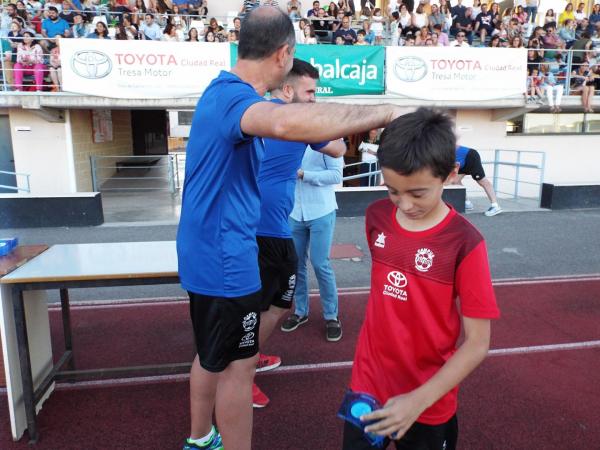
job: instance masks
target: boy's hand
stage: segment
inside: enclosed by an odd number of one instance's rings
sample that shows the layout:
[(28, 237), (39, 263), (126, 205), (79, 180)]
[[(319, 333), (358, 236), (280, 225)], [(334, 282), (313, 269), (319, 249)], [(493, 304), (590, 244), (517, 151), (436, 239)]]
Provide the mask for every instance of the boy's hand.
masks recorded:
[(408, 430), (426, 408), (418, 399), (414, 392), (409, 393), (390, 398), (386, 403), (383, 408), (361, 417), (361, 421), (368, 421), (377, 420), (377, 422), (365, 428), (365, 432), (370, 432), (395, 439), (400, 439)]

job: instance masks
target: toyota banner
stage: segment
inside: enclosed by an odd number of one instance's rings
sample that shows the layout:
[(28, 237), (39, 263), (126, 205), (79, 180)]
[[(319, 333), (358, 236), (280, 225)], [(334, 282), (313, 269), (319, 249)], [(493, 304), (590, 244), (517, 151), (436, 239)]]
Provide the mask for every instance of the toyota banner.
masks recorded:
[(64, 91), (81, 94), (117, 98), (140, 99), (186, 97), (190, 96), (198, 97), (221, 70), (230, 70), (230, 45), (226, 43), (181, 43), (159, 42), (147, 40), (134, 41), (101, 40), (87, 39), (62, 39), (60, 45)]
[(523, 96), (526, 90), (527, 66), (526, 49), (494, 48), (418, 47), (388, 47), (386, 51), (386, 94), (416, 99), (438, 101), (476, 101), (493, 100)]

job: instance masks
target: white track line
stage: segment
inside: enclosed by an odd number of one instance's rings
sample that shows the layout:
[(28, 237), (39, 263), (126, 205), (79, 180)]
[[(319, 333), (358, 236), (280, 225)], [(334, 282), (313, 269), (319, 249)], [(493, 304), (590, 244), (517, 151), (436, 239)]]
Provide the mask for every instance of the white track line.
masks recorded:
[[(190, 378), (188, 374), (152, 376), (80, 382), (74, 384), (64, 383), (58, 383), (55, 390), (72, 390), (89, 388), (110, 387), (150, 384), (164, 382), (173, 382), (184, 381)], [(489, 350), (488, 356), (507, 356), (559, 351), (565, 351), (600, 348), (600, 340), (533, 346), (498, 349)], [(352, 367), (353, 361), (341, 361), (339, 362), (331, 362), (282, 366), (272, 371), (261, 374), (261, 376), (283, 374), (291, 374), (346, 369)], [(6, 388), (0, 388), (0, 394), (6, 394)]]
[[(70, 306), (74, 309), (88, 309), (93, 308), (102, 309), (106, 309), (110, 307), (126, 307), (139, 306), (141, 303), (145, 306), (160, 306), (179, 303), (188, 303), (187, 297), (179, 296), (181, 297), (166, 297), (111, 300), (81, 301), (72, 301)], [(514, 286), (544, 284), (567, 283), (593, 281), (600, 281), (600, 273), (595, 274), (563, 275), (548, 277), (512, 278), (495, 279), (491, 282), (495, 286)], [(370, 286), (359, 287), (339, 288), (338, 293), (345, 296), (356, 295), (364, 295), (370, 292)], [(49, 303), (49, 310), (60, 310), (60, 303)], [(318, 290), (312, 290), (310, 296), (315, 298), (319, 295)]]

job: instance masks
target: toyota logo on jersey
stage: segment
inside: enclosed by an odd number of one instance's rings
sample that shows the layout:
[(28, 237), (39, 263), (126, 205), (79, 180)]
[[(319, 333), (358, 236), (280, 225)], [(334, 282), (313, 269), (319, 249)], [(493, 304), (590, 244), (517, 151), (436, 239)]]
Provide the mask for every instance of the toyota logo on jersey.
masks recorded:
[(384, 284), (383, 296), (388, 296), (401, 301), (407, 301), (407, 291), (403, 289), (408, 283), (406, 276), (402, 273), (398, 271), (393, 271), (388, 273), (387, 278), (388, 283)]

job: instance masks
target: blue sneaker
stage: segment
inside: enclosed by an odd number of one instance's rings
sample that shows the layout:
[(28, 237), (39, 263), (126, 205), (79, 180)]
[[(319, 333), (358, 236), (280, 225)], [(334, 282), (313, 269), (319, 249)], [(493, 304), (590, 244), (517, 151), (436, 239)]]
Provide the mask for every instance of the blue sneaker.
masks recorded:
[(210, 442), (206, 444), (201, 446), (192, 441), (188, 438), (182, 450), (224, 450), (220, 433), (217, 431), (214, 435)]

